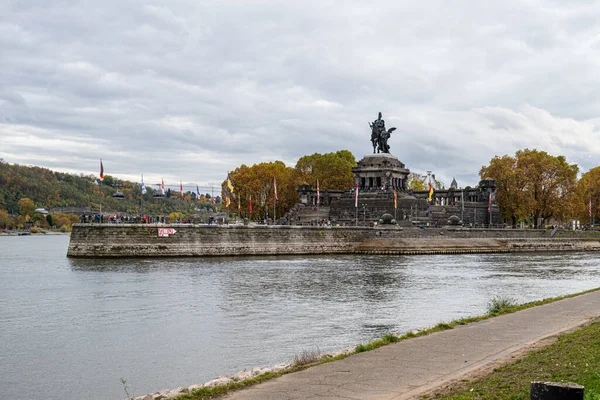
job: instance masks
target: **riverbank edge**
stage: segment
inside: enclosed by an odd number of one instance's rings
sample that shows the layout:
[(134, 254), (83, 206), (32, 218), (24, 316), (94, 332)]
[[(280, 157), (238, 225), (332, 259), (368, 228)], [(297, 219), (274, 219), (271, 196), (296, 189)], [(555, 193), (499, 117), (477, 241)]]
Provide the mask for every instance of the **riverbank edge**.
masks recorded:
[(378, 227), (337, 227), (210, 225), (176, 224), (163, 225), (149, 224), (74, 224), (66, 256), (74, 258), (127, 258), (251, 256), (333, 254), (399, 255), (528, 252), (571, 251), (600, 251), (600, 231), (567, 231), (465, 228), (461, 227), (428, 228)]
[(0, 237), (7, 236), (5, 237), (20, 236), (36, 236), (57, 235), (68, 235), (72, 234), (70, 232), (48, 231), (42, 231), (38, 233), (34, 233), (27, 231), (20, 231), (10, 232), (0, 231)]
[(218, 398), (232, 392), (252, 386), (280, 376), (300, 371), (322, 364), (340, 360), (365, 351), (370, 351), (389, 344), (448, 330), (460, 325), (464, 325), (489, 319), (502, 315), (514, 313), (523, 310), (594, 292), (600, 291), (600, 287), (581, 292), (505, 307), (500, 307), (497, 311), (478, 316), (462, 318), (448, 322), (441, 322), (434, 326), (420, 330), (412, 331), (399, 335), (390, 333), (381, 338), (365, 344), (357, 344), (354, 349), (348, 349), (330, 354), (313, 355), (306, 357), (298, 354), (294, 359), (308, 362), (293, 364), (281, 364), (271, 368), (264, 369), (259, 367), (249, 370), (244, 370), (230, 376), (221, 376), (203, 384), (198, 384), (187, 387), (182, 387), (172, 390), (165, 390), (141, 396), (124, 398), (127, 400), (158, 400), (163, 399), (186, 400), (205, 400)]

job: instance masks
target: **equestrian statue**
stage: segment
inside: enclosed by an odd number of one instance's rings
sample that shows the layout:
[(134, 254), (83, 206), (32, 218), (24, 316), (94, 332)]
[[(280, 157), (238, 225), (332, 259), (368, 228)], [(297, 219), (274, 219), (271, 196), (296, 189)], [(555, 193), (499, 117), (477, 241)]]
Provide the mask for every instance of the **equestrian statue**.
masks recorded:
[(368, 123), (372, 130), (371, 140), (373, 147), (373, 153), (389, 153), (390, 147), (387, 142), (390, 137), (392, 132), (397, 128), (393, 127), (386, 131), (385, 122), (382, 118), (382, 114), (380, 111), (377, 118), (373, 123)]

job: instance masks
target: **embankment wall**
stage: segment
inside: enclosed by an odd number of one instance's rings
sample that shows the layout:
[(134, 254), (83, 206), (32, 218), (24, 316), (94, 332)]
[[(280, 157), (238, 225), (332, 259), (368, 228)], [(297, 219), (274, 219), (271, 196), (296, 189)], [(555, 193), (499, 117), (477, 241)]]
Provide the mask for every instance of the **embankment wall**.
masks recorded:
[[(194, 256), (268, 255), (287, 254), (292, 255), (350, 253), (375, 254), (406, 254), (467, 253), (532, 251), (581, 251), (600, 250), (600, 234), (593, 232), (577, 232), (561, 231), (552, 239), (549, 231), (539, 230), (442, 228), (354, 227), (259, 226), (231, 226), (178, 224), (162, 225), (127, 224), (77, 224), (73, 227), (67, 256), (72, 257), (171, 257)], [(159, 237), (158, 229), (171, 228), (177, 232), (166, 237)]]

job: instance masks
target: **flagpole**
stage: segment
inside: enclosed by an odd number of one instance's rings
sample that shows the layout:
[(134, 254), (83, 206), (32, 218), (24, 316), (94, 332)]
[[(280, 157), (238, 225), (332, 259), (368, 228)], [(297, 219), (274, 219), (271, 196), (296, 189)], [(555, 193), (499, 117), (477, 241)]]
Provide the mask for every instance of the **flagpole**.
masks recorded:
[(102, 201), (103, 195), (102, 188), (102, 184), (104, 176), (103, 169), (102, 159), (100, 157), (100, 196), (101, 194), (100, 201), (100, 223), (102, 223)]
[(100, 203), (100, 223), (102, 223), (102, 199), (103, 195), (102, 190), (102, 180), (100, 180), (100, 196), (101, 194)]
[(464, 227), (464, 190), (461, 189), (461, 222), (463, 225)]
[(143, 195), (144, 197), (143, 188), (143, 173), (141, 176), (142, 184), (141, 193), (142, 191), (141, 198), (141, 215), (143, 218), (144, 213), (143, 208)]
[(358, 224), (358, 183), (356, 183), (355, 188), (355, 225), (357, 228)]

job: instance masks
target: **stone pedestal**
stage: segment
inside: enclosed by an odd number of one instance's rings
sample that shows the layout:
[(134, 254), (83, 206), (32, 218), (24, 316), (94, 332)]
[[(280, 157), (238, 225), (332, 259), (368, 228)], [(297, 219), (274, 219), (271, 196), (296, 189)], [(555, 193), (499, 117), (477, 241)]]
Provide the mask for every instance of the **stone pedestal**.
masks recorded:
[(409, 171), (402, 162), (401, 162), (394, 156), (388, 153), (380, 153), (367, 155), (357, 163), (357, 166), (352, 168), (355, 180), (355, 185), (358, 184), (359, 190), (380, 188), (394, 188), (401, 190), (407, 189)]

